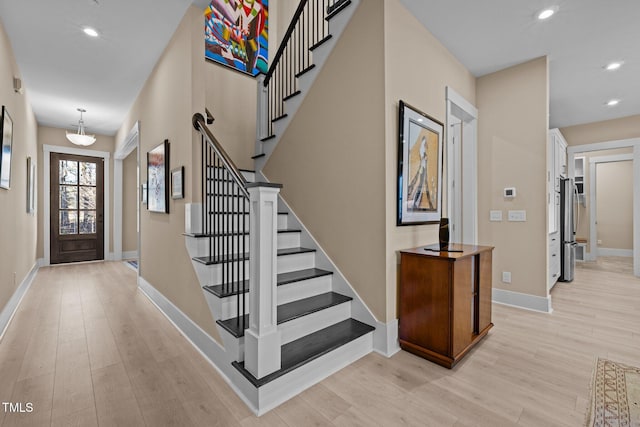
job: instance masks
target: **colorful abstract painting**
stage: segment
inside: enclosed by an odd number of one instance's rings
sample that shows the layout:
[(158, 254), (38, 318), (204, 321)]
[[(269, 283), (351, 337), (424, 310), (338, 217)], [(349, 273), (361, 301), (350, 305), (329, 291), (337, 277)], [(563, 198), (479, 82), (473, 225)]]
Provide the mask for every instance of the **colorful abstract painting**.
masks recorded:
[(209, 59), (254, 76), (268, 71), (268, 0), (212, 0), (210, 4), (205, 10), (205, 57)]

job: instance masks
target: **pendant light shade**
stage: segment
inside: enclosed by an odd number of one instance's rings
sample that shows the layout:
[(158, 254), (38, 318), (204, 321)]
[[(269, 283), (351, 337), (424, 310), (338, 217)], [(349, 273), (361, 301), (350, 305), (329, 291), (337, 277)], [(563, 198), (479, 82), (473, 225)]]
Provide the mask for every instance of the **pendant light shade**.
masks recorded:
[(77, 133), (71, 133), (67, 131), (66, 136), (69, 141), (76, 145), (83, 146), (87, 146), (91, 145), (95, 143), (96, 139), (94, 135), (89, 135), (85, 134), (84, 123), (83, 118), (83, 114), (86, 110), (79, 108), (76, 110), (80, 112), (80, 120), (79, 120)]

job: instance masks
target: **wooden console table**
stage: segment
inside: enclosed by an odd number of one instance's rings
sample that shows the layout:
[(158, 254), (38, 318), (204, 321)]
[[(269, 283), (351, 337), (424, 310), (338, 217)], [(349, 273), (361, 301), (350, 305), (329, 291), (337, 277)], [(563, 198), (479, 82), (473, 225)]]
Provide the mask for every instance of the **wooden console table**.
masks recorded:
[[(455, 244), (451, 244), (449, 249), (457, 249), (463, 252), (442, 252), (425, 250), (425, 246), (401, 251), (399, 302), (399, 339), (401, 348), (451, 369), (476, 344), (486, 335), (491, 327), (492, 253), (493, 247)], [(426, 248), (438, 247), (433, 245)]]

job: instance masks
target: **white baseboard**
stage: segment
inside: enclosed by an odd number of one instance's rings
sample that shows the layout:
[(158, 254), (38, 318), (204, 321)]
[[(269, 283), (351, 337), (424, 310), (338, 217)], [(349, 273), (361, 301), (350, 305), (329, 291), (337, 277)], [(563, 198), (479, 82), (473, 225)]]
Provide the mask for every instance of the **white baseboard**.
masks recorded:
[(629, 257), (633, 257), (633, 249), (627, 249), (607, 248), (603, 248), (599, 247), (597, 250), (598, 254), (598, 256), (608, 256)]
[(7, 328), (16, 312), (24, 296), (30, 287), (39, 269), (39, 259), (33, 266), (25, 278), (24, 278), (0, 313), (0, 342)]
[(550, 296), (543, 297), (494, 288), (492, 290), (492, 302), (500, 304), (535, 311), (547, 313), (552, 313), (551, 299)]
[(229, 359), (224, 348), (219, 345), (213, 338), (156, 289), (142, 277), (138, 276), (138, 287), (160, 311), (186, 338), (203, 356), (216, 370), (220, 374), (224, 380), (253, 412), (257, 415), (258, 411), (254, 405), (240, 390), (230, 379), (230, 377), (236, 378), (241, 375), (231, 364), (232, 361)]
[(398, 336), (398, 319), (395, 319), (387, 323), (377, 322), (373, 337), (373, 350), (378, 353), (386, 357), (391, 357), (400, 350)]
[(138, 251), (136, 250), (134, 251), (126, 251), (122, 253), (122, 259), (126, 260), (137, 259), (138, 259)]
[(38, 257), (37, 262), (38, 267), (42, 267), (50, 265), (49, 264), (45, 258), (39, 258)]

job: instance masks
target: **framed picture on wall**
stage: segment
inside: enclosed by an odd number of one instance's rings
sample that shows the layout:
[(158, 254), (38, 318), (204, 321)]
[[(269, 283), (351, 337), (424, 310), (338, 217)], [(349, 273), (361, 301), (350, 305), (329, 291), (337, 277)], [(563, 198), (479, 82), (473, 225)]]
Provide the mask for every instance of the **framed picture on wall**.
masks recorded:
[(171, 171), (171, 195), (172, 199), (180, 199), (184, 198), (184, 166), (176, 168)]
[(27, 213), (31, 215), (35, 214), (36, 207), (36, 164), (29, 155), (27, 158), (27, 198), (26, 196), (27, 204)]
[(169, 178), (168, 174), (169, 162), (169, 140), (165, 141), (147, 153), (147, 207), (150, 212), (169, 213)]
[(410, 225), (438, 223), (441, 217), (442, 205), (443, 124), (417, 109), (410, 106), (401, 100), (399, 104), (399, 138), (398, 161), (398, 182), (397, 225)]
[(260, 73), (266, 74), (268, 70), (268, 0), (236, 1), (211, 0), (209, 5), (205, 10), (205, 26), (204, 30), (205, 46), (205, 58), (244, 73), (254, 76)]
[(5, 106), (2, 106), (2, 114), (0, 124), (0, 134), (2, 137), (0, 155), (0, 188), (10, 190), (11, 172), (12, 146), (13, 126), (13, 122)]

